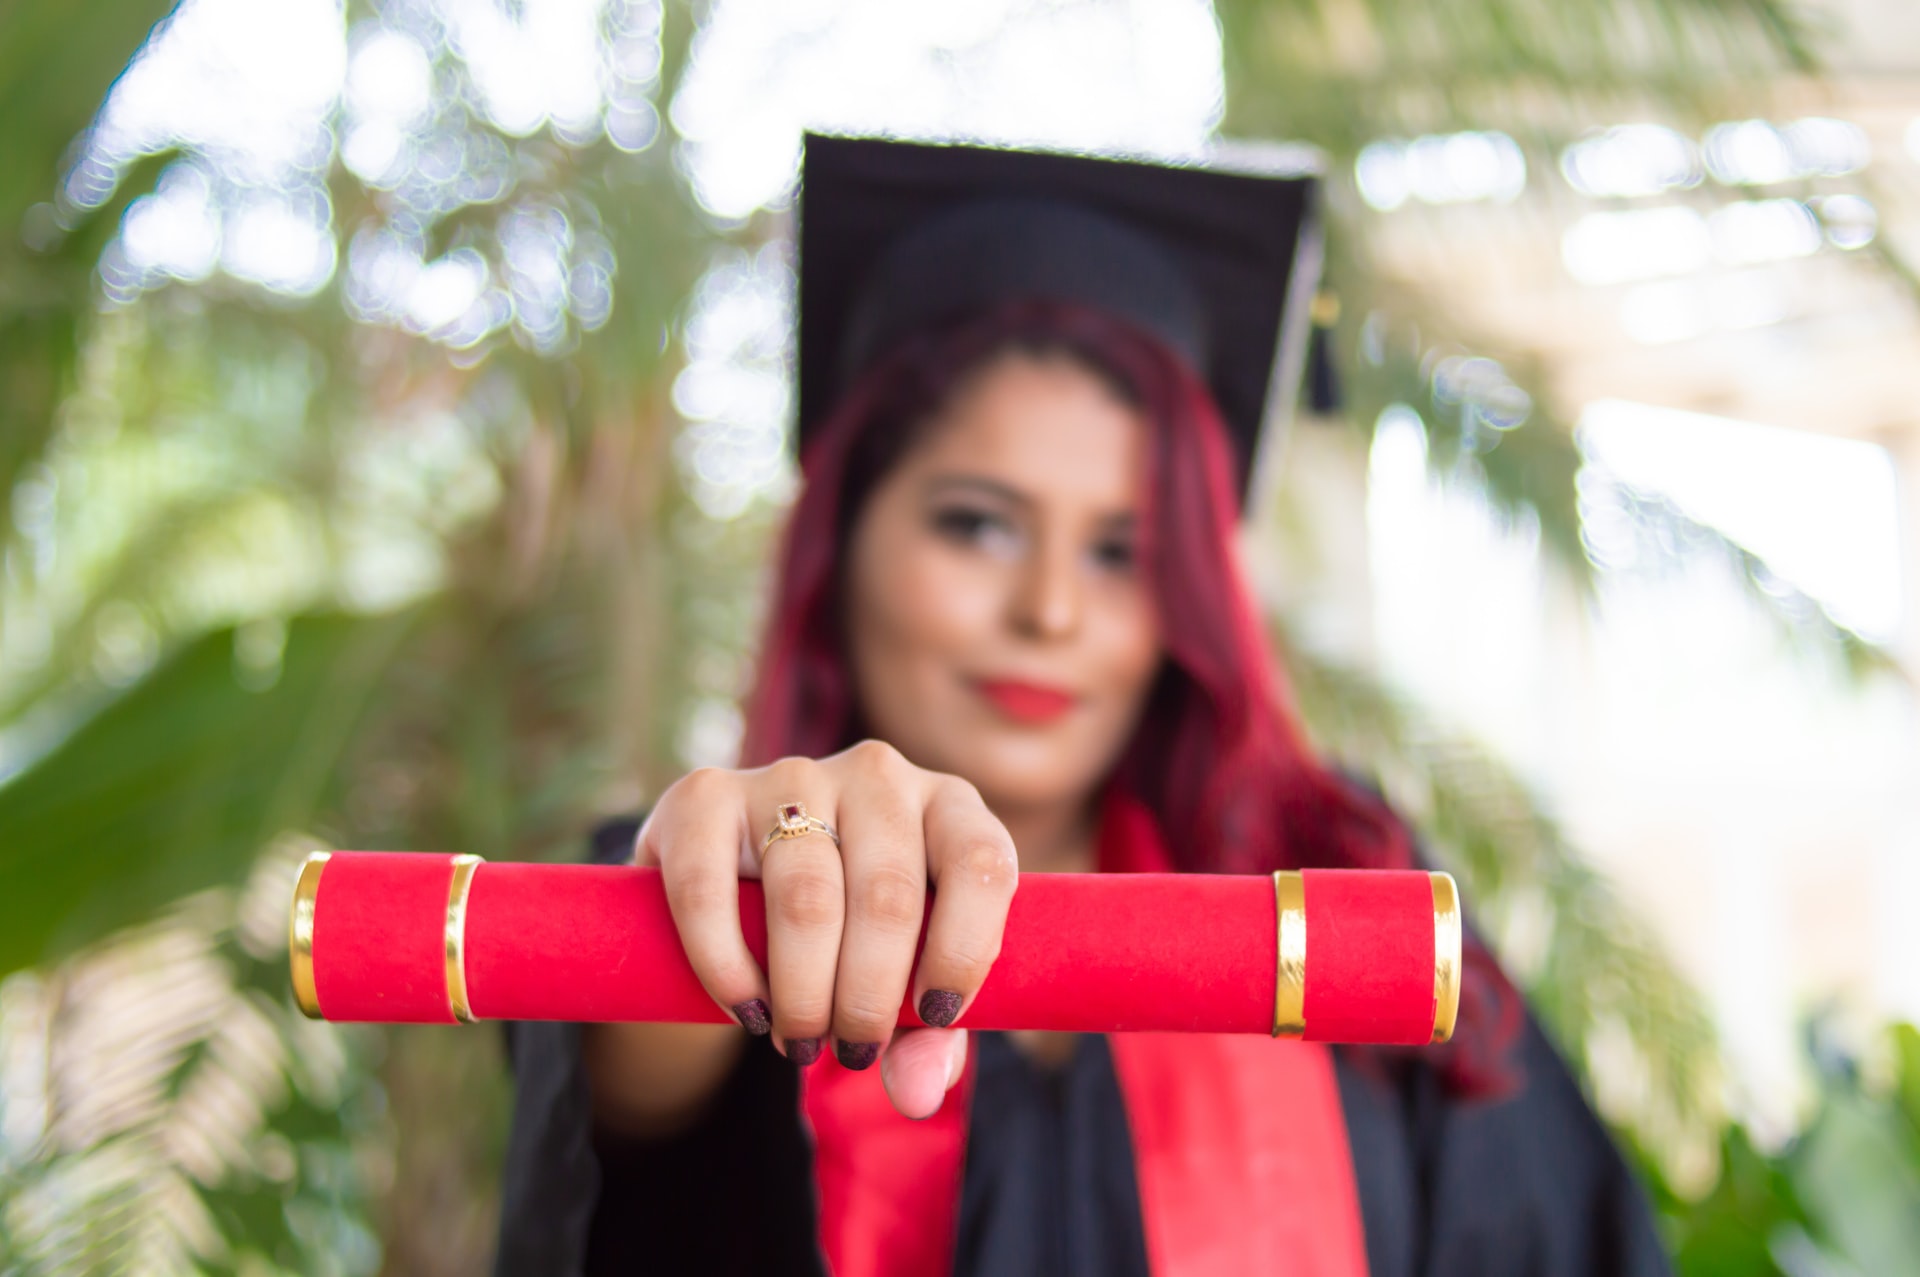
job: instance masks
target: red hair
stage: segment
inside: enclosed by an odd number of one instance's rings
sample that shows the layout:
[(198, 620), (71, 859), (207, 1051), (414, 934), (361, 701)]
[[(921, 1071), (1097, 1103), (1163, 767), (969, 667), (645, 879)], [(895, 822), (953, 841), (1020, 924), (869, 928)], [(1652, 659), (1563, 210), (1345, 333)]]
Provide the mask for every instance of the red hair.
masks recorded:
[[(907, 337), (856, 381), (818, 429), (801, 459), (805, 484), (788, 524), (755, 686), (747, 703), (743, 761), (754, 766), (784, 755), (825, 756), (865, 736), (840, 621), (841, 567), (855, 518), (878, 482), (918, 437), (918, 429), (967, 375), (1008, 349), (1070, 355), (1115, 386), (1153, 425), (1140, 552), (1159, 620), (1166, 658), (1143, 715), (1110, 780), (1151, 809), (1181, 871), (1258, 872), (1307, 867), (1411, 868), (1417, 860), (1406, 826), (1376, 796), (1321, 762), (1308, 743), (1231, 549), (1238, 516), (1234, 470), (1224, 427), (1210, 393), (1184, 360), (1138, 329), (1096, 310), (1032, 300)], [(1459, 1024), (1442, 1066), (1457, 1091), (1490, 1092), (1505, 1084), (1504, 1057), (1519, 1025), (1518, 997), (1485, 949), (1468, 939)]]

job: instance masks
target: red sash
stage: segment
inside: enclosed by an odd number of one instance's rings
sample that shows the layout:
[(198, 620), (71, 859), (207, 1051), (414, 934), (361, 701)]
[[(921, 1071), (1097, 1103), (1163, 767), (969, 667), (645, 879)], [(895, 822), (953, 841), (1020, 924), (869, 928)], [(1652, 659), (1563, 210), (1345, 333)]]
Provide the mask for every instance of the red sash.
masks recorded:
[[(1157, 1277), (1267, 1277), (1367, 1277), (1364, 1241), (1350, 1152), (1330, 1054), (1321, 1046), (1240, 1035), (1116, 1034), (1109, 1041), (1130, 1125), (1149, 1263)], [(898, 1116), (884, 1094), (878, 1069), (850, 1073), (829, 1056), (803, 1074), (803, 1109), (814, 1133), (821, 1247), (834, 1277), (946, 1277), (953, 1256), (974, 1065), (935, 1115), (921, 1123)], [(1135, 801), (1118, 796), (1107, 804), (1100, 832), (1100, 865), (1104, 872), (1164, 872), (1171, 864), (1149, 812)]]

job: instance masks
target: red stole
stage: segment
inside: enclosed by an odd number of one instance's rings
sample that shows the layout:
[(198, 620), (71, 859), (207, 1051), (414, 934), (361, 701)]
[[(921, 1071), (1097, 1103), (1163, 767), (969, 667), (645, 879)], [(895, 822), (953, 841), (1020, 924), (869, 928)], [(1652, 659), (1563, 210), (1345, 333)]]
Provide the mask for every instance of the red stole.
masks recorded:
[[(1321, 1046), (1242, 1035), (1121, 1034), (1109, 1040), (1130, 1126), (1150, 1268), (1159, 1277), (1268, 1277), (1365, 1277), (1367, 1270), (1359, 1204), (1331, 1055)], [(828, 1055), (803, 1074), (803, 1107), (815, 1138), (821, 1246), (834, 1277), (946, 1277), (953, 1255), (974, 1064), (935, 1115), (919, 1123), (897, 1115), (884, 1094), (878, 1069), (849, 1073)], [(1102, 814), (1100, 869), (1111, 872), (1166, 872), (1171, 863), (1149, 812), (1134, 800), (1115, 796)]]

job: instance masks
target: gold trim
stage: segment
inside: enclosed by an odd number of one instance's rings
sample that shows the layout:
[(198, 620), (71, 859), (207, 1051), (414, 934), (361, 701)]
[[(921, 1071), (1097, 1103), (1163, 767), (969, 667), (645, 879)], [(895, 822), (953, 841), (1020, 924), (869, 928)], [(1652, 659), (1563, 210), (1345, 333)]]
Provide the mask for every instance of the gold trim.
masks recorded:
[(1450, 873), (1434, 872), (1430, 874), (1434, 907), (1434, 935), (1435, 957), (1434, 980), (1435, 1017), (1431, 1041), (1436, 1044), (1448, 1042), (1455, 1030), (1460, 996), (1462, 928), (1457, 887)]
[(289, 925), (289, 958), (292, 989), (296, 1002), (303, 1014), (312, 1019), (324, 1019), (317, 995), (313, 963), (313, 948), (317, 895), (322, 873), (330, 857), (329, 852), (314, 852), (307, 857), (298, 874), (290, 910)]
[(467, 908), (473, 877), (483, 858), (473, 855), (458, 855), (452, 858), (452, 870), (444, 928), (445, 975), (448, 1003), (452, 1015), (459, 1023), (472, 1023), (475, 1019), (469, 1003), (464, 951)]
[(1307, 925), (1302, 874), (1296, 871), (1280, 871), (1273, 874), (1276, 900), (1276, 986), (1273, 1036), (1301, 1037), (1305, 1031), (1304, 1004), (1307, 952)]

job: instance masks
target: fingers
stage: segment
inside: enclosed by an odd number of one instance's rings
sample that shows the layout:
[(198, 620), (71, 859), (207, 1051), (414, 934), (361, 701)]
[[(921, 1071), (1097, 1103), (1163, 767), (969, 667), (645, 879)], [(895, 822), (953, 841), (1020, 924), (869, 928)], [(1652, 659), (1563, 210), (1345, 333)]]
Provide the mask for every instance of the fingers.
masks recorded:
[(842, 862), (846, 881), (846, 917), (833, 996), (833, 1027), (836, 1055), (846, 1068), (870, 1067), (893, 1034), (911, 974), (926, 901), (927, 879), (922, 810), (925, 775), (888, 746), (865, 742), (834, 761), (844, 761), (843, 787), (839, 801)]
[[(762, 855), (760, 873), (765, 893), (768, 936), (768, 981), (773, 1009), (772, 1028), (779, 1046), (795, 1064), (810, 1064), (817, 1059), (833, 1018), (835, 979), (846, 909), (842, 852), (825, 833), (813, 833), (771, 842)], [(750, 774), (748, 810), (754, 820), (771, 827), (777, 807), (797, 800), (815, 817), (837, 825), (836, 784), (820, 762), (786, 758)]]
[(665, 792), (637, 838), (636, 859), (641, 864), (658, 863), (672, 917), (691, 965), (707, 992), (752, 1034), (763, 1035), (771, 1029), (767, 984), (741, 933), (738, 910), (738, 861), (744, 826), (743, 789), (737, 773), (703, 768), (687, 775)]
[(978, 990), (1000, 950), (1005, 923), (1018, 878), (1018, 861), (1011, 838), (971, 786), (953, 777), (941, 777), (925, 809), (924, 822), (929, 870), (935, 890), (932, 916), (914, 990), (915, 1005), (923, 1021), (936, 1028), (953, 1024)]
[[(957, 1075), (949, 1036), (893, 1038), (900, 1005), (911, 989), (922, 1019), (936, 1029), (953, 1024), (977, 992), (997, 954), (1018, 875), (1012, 840), (970, 784), (915, 768), (888, 745), (864, 742), (826, 761), (787, 758), (754, 772), (694, 771), (666, 792), (639, 836), (635, 860), (660, 865), (673, 918), (691, 965), (709, 993), (752, 1033), (774, 1032), (781, 1050), (797, 1064), (812, 1064), (829, 1034), (843, 1066), (870, 1068), (890, 1040), (911, 1054), (884, 1070), (901, 1111), (931, 1109)], [(738, 879), (783, 803), (801, 802), (811, 816), (839, 826), (840, 843), (820, 831), (772, 841), (757, 859), (766, 899), (767, 967), (763, 976), (742, 938), (738, 917)], [(938, 889), (916, 980), (913, 959), (927, 906), (929, 878)]]
[(882, 1084), (898, 1113), (918, 1121), (938, 1111), (947, 1092), (960, 1081), (965, 1069), (967, 1053), (967, 1032), (963, 1029), (910, 1029), (898, 1031), (888, 1048), (881, 1066)]

